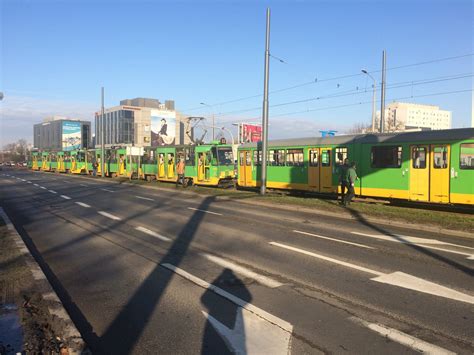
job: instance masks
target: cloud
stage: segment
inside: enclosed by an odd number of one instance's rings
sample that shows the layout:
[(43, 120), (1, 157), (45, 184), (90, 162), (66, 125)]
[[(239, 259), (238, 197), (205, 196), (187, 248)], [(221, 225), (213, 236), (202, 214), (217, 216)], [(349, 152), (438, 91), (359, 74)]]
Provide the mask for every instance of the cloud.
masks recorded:
[(33, 130), (33, 125), (41, 122), (46, 117), (54, 115), (59, 115), (89, 121), (93, 121), (94, 113), (97, 109), (97, 105), (85, 102), (46, 99), (24, 96), (5, 96), (4, 100), (0, 102), (0, 146), (16, 141), (21, 138), (25, 138), (32, 144)]

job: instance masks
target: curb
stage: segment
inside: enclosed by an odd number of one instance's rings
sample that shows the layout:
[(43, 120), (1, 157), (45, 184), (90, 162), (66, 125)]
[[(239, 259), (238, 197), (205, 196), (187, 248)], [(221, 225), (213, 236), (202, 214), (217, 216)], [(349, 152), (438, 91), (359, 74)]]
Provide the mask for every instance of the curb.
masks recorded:
[[(446, 235), (472, 239), (474, 237), (473, 233), (458, 230), (446, 229), (439, 227), (433, 227), (414, 223), (390, 220), (380, 218), (370, 217), (360, 212), (360, 216), (368, 222), (381, 225), (389, 226), (406, 229), (416, 230), (428, 232), (438, 233)], [(285, 211), (297, 211), (330, 217), (335, 217), (353, 221), (357, 221), (358, 219), (346, 212), (341, 213), (325, 211), (320, 209), (314, 209), (293, 205), (289, 205), (273, 204), (261, 201), (239, 200), (233, 199), (228, 196), (216, 196), (216, 200), (232, 201), (232, 202), (250, 205), (262, 206), (274, 208)], [(93, 179), (93, 181), (97, 181), (103, 183), (126, 184), (126, 185), (150, 189), (172, 192), (177, 192), (174, 190), (157, 186), (151, 186), (138, 184), (134, 184), (129, 182), (119, 182), (111, 179), (108, 181)], [(204, 196), (213, 196), (211, 195), (201, 194), (191, 191), (180, 191), (178, 192), (185, 195)], [(71, 175), (77, 178), (87, 179), (91, 179), (89, 176)]]
[(4, 221), (10, 234), (13, 238), (21, 255), (24, 259), (33, 277), (35, 286), (45, 302), (53, 322), (57, 322), (61, 324), (62, 335), (68, 348), (68, 353), (73, 355), (80, 354), (89, 354), (87, 347), (79, 332), (68, 314), (59, 298), (46, 277), (46, 276), (32, 255), (18, 232), (2, 207), (0, 207), (0, 216)]

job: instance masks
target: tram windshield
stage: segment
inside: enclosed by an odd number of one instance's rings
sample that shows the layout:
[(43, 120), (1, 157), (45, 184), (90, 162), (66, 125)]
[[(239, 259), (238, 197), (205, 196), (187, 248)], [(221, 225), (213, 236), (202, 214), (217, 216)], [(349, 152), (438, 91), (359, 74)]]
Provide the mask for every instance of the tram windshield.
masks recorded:
[(218, 153), (218, 161), (219, 165), (233, 165), (234, 163), (232, 148), (228, 147), (222, 148), (220, 147), (217, 149)]

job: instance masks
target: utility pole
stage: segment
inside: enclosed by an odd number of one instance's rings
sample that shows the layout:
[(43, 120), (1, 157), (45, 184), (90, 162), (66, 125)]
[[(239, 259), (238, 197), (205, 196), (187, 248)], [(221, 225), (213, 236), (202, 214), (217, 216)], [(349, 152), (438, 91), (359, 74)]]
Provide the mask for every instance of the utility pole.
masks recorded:
[(267, 8), (266, 19), (266, 31), (265, 54), (264, 83), (264, 93), (262, 119), (262, 152), (261, 175), (261, 183), (260, 194), (265, 196), (266, 189), (267, 157), (268, 129), (268, 109), (269, 105), (268, 100), (269, 74), (269, 62), (270, 54), (269, 50), (270, 46), (270, 8)]
[(101, 177), (104, 178), (105, 176), (105, 129), (104, 98), (104, 87), (102, 87), (101, 90), (101, 160), (100, 158), (101, 166)]
[(385, 119), (385, 97), (386, 77), (386, 52), (387, 51), (383, 50), (382, 67), (382, 74), (381, 95), (381, 111), (380, 118), (381, 116), (380, 127), (380, 133), (384, 133)]

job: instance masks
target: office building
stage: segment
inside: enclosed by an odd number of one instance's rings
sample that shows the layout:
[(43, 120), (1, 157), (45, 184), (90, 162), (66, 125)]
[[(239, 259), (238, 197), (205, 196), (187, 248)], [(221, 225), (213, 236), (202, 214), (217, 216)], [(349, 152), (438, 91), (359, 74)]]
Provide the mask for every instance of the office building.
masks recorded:
[(174, 101), (170, 100), (161, 103), (158, 99), (140, 98), (121, 100), (120, 105), (105, 109), (103, 118), (101, 112), (96, 112), (95, 117), (95, 147), (101, 147), (102, 141), (102, 118), (104, 121), (105, 147), (122, 146), (132, 146), (141, 147), (177, 144), (189, 144), (192, 140), (192, 136), (186, 132), (185, 122), (184, 118), (175, 110)]
[[(390, 132), (412, 130), (435, 130), (450, 129), (452, 125), (452, 113), (449, 111), (441, 110), (439, 106), (398, 102), (394, 102), (387, 105), (385, 112), (385, 132)], [(380, 122), (380, 111), (377, 111), (377, 121)]]
[(34, 126), (34, 148), (41, 150), (63, 150), (67, 151), (91, 147), (91, 121), (83, 121), (62, 116), (52, 116), (44, 119), (42, 123), (36, 124)]

